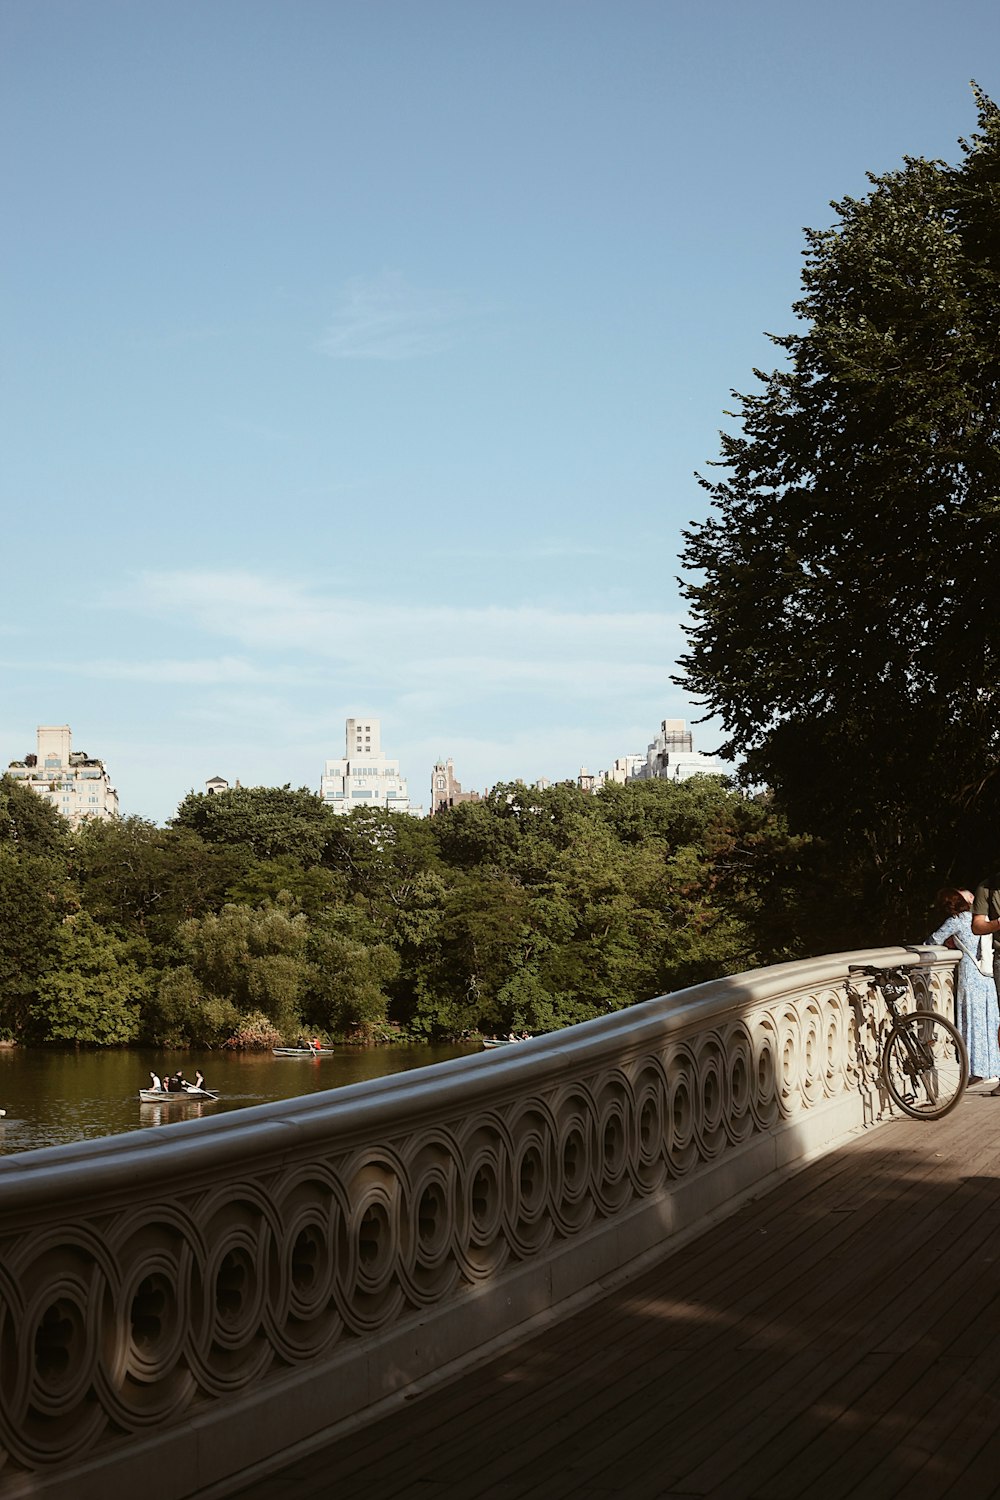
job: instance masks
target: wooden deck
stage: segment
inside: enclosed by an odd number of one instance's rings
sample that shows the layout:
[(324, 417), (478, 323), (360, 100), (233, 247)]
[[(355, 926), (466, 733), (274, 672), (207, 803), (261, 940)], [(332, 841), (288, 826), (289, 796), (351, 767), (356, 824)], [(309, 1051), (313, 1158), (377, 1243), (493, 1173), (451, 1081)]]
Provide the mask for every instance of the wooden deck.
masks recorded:
[(942, 1123), (891, 1122), (817, 1162), (606, 1298), (363, 1428), (238, 1491), (240, 1500), (306, 1500), (323, 1495), (345, 1500), (557, 1500), (562, 1497), (716, 1497), (770, 1500), (884, 1500), (904, 1492), (908, 1500), (1000, 1495), (1000, 1103), (981, 1085)]

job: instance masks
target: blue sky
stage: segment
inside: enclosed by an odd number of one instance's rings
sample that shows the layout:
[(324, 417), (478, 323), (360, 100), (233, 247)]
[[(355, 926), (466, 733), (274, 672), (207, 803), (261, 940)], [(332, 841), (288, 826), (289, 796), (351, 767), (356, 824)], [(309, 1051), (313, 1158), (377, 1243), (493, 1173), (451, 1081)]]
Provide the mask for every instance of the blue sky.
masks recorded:
[[(694, 474), (715, 458), (731, 389), (752, 389), (752, 368), (777, 362), (764, 333), (790, 330), (806, 227), (832, 223), (831, 199), (866, 191), (865, 172), (893, 169), (905, 154), (958, 159), (957, 139), (976, 128), (969, 78), (1000, 99), (1000, 12), (994, 2), (735, 0), (351, 0), (0, 0), (2, 431), (3, 590), (0, 611), (0, 765), (32, 749), (38, 723), (70, 723), (76, 747), (107, 760), (125, 811), (162, 821), (209, 776), (317, 788), (324, 759), (341, 755), (347, 716), (374, 715), (417, 800), (426, 802), (433, 759), (450, 755), (466, 788), (517, 777), (561, 779), (646, 747), (663, 717), (696, 718), (699, 710), (668, 682), (683, 644), (677, 578), (681, 528), (707, 508)], [(701, 727), (695, 745), (714, 749), (712, 726)]]

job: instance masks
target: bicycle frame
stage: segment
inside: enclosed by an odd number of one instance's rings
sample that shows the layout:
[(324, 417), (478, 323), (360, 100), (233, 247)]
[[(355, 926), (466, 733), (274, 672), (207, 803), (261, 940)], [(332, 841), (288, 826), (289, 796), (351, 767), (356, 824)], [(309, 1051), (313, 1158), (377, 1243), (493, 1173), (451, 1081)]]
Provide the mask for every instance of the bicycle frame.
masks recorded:
[[(847, 983), (849, 993), (862, 1003), (865, 1022), (875, 1038), (879, 1064), (876, 1075), (871, 1058), (859, 1034), (858, 1045), (863, 1077), (870, 1083), (877, 1075), (884, 1106), (886, 1096), (906, 1114), (923, 1120), (938, 1118), (956, 1106), (968, 1080), (968, 1060), (964, 1041), (952, 1021), (933, 1010), (900, 1011), (900, 1002), (913, 993), (907, 968), (897, 966), (884, 968), (872, 965), (850, 965)], [(881, 995), (887, 1018), (877, 1024), (872, 999), (874, 991)], [(853, 982), (854, 974), (868, 980), (865, 996)]]

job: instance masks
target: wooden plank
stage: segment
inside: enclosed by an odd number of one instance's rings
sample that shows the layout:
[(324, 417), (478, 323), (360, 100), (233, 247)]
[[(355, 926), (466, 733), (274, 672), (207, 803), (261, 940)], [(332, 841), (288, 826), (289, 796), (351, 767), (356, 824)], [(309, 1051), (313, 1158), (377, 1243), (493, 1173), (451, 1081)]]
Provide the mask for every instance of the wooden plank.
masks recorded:
[[(939, 1347), (953, 1337), (955, 1296), (946, 1288), (937, 1295), (938, 1313), (930, 1335), (918, 1344), (917, 1333), (923, 1330), (911, 1312), (908, 1267), (934, 1262), (926, 1232), (937, 1230), (922, 1204), (913, 1204), (910, 1233), (899, 1240), (894, 1278), (873, 1277), (865, 1264), (852, 1296), (858, 1308), (871, 1314), (872, 1327), (846, 1320), (844, 1329), (857, 1343), (858, 1366), (843, 1371), (839, 1382), (831, 1382), (821, 1398), (822, 1424), (816, 1424), (801, 1394), (773, 1414), (773, 1421), (786, 1426), (782, 1433), (768, 1433), (766, 1445), (769, 1470), (775, 1477), (760, 1493), (775, 1496), (823, 1493), (824, 1477), (831, 1480), (830, 1494), (849, 1493), (871, 1464), (833, 1466), (835, 1460), (912, 1389), (929, 1378)], [(718, 1482), (721, 1458), (735, 1455), (716, 1452), (712, 1468), (684, 1476), (688, 1484)], [(828, 1336), (821, 1327), (816, 1342), (817, 1360), (821, 1360)], [(756, 1447), (759, 1439), (754, 1434), (744, 1443), (743, 1458)], [(953, 1213), (954, 1203), (941, 1206), (937, 1218)], [(764, 1477), (760, 1463), (756, 1464), (758, 1485)], [(978, 1215), (975, 1204), (969, 1212), (970, 1224)], [(821, 1436), (813, 1438), (814, 1425), (821, 1427)]]
[[(791, 1408), (791, 1420), (784, 1434), (767, 1444), (771, 1470), (784, 1472), (759, 1490), (766, 1495), (851, 1494), (871, 1467), (865, 1435), (881, 1420), (883, 1433), (890, 1421), (895, 1431), (905, 1433), (907, 1426), (901, 1419), (907, 1401), (918, 1408), (933, 1405), (934, 1370), (941, 1345), (947, 1347), (955, 1332), (957, 1296), (946, 1288), (936, 1296), (938, 1312), (923, 1349), (915, 1346), (914, 1320), (907, 1301), (908, 1269), (913, 1263), (913, 1246), (902, 1242), (898, 1245), (897, 1275), (902, 1289), (887, 1298), (885, 1284), (859, 1282), (858, 1303), (878, 1318), (874, 1334), (862, 1328), (851, 1328), (852, 1335), (863, 1340), (858, 1353), (882, 1351), (893, 1356), (874, 1382), (865, 1380), (862, 1366), (848, 1372), (840, 1390), (831, 1386), (822, 1400), (823, 1423), (813, 1422), (806, 1407)], [(996, 1228), (981, 1222), (981, 1204), (973, 1201), (966, 1211), (966, 1233), (990, 1237)], [(960, 1218), (954, 1218), (957, 1199), (949, 1186), (948, 1194), (952, 1201), (943, 1211), (952, 1214), (953, 1228), (963, 1233)], [(932, 1248), (916, 1259), (916, 1265), (936, 1263)], [(859, 1444), (858, 1453), (853, 1463), (842, 1454)], [(923, 1211), (918, 1204), (913, 1211), (918, 1220)], [(926, 1235), (926, 1213), (919, 1227)], [(813, 1426), (819, 1426), (819, 1435), (813, 1436)], [(878, 1444), (885, 1446), (884, 1437), (877, 1437)]]
[[(978, 1476), (968, 1493), (990, 1493), (1000, 1482), (1000, 1459), (978, 1424), (995, 1431), (1000, 1411), (1000, 1199), (1000, 1103), (971, 1097), (943, 1122), (894, 1122), (817, 1162), (607, 1298), (365, 1428), (239, 1493), (243, 1500), (336, 1493), (343, 1500), (398, 1500), (418, 1495), (440, 1500), (554, 1500), (627, 1494), (630, 1500), (699, 1495), (840, 1499), (845, 1493), (880, 1500), (905, 1490), (909, 1500), (932, 1500)], [(909, 1268), (939, 1265), (950, 1272), (925, 1319), (914, 1322)]]

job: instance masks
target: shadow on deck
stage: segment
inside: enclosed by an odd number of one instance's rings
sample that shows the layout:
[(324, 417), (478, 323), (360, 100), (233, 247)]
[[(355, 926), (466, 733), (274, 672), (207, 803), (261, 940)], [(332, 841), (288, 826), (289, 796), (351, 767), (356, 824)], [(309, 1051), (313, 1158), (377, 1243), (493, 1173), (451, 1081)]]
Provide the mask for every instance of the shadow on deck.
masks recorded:
[(269, 1476), (227, 1492), (245, 1500), (305, 1500), (324, 1495), (350, 1500), (557, 1500), (561, 1497), (723, 1497), (727, 1500), (836, 1500), (906, 1494), (908, 1500), (1000, 1492), (1000, 1103), (984, 1085), (969, 1091), (954, 1115), (938, 1123), (891, 1121), (816, 1162), (607, 1297), (401, 1406), (380, 1421), (321, 1446)]

